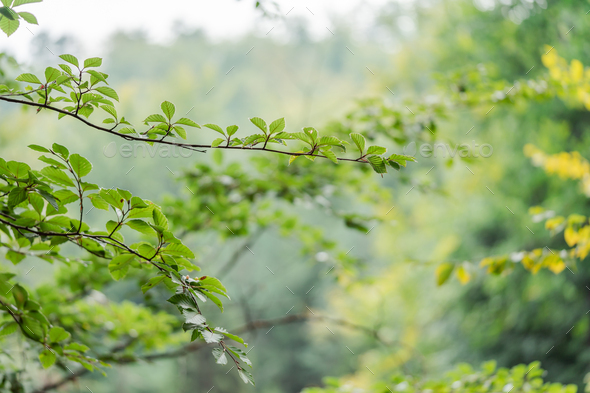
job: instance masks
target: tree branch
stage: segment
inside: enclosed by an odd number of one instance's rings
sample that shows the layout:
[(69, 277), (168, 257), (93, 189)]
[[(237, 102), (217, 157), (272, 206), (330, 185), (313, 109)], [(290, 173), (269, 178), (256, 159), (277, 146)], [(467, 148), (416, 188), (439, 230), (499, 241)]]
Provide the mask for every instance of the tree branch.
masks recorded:
[[(115, 131), (115, 127), (111, 128), (107, 128), (91, 122), (76, 113), (73, 113), (66, 110), (51, 106), (47, 104), (20, 100), (4, 95), (0, 95), (0, 100), (3, 101), (36, 107), (42, 109), (47, 109), (74, 118), (88, 126), (97, 130), (121, 137), (126, 140), (134, 141), (155, 143), (179, 147), (180, 148), (205, 153), (207, 151), (199, 149), (211, 149), (212, 145), (181, 143), (169, 141), (163, 139), (153, 140), (141, 137), (129, 135), (125, 135)], [(264, 151), (272, 153), (293, 156), (306, 156), (329, 159), (328, 157), (320, 154), (315, 154), (311, 152), (290, 152), (279, 150), (266, 148), (266, 144), (262, 147), (225, 146), (218, 146), (214, 149), (245, 150)], [(366, 164), (368, 161), (360, 159), (342, 158), (337, 158), (338, 161), (358, 162)]]
[[(388, 342), (380, 337), (377, 330), (366, 326), (360, 325), (350, 321), (334, 317), (318, 315), (310, 312), (306, 313), (294, 314), (278, 318), (272, 319), (252, 321), (232, 331), (237, 334), (263, 329), (279, 325), (285, 325), (312, 320), (323, 320), (332, 322), (344, 327), (362, 332), (375, 339), (384, 345), (390, 346), (394, 343)], [(145, 361), (150, 362), (181, 357), (197, 351), (209, 345), (201, 341), (196, 341), (182, 348), (172, 351), (150, 354), (142, 356), (130, 356), (114, 357), (115, 351), (103, 356), (99, 356), (98, 359), (104, 361), (111, 361), (121, 365), (134, 363), (138, 361)], [(43, 393), (51, 391), (60, 387), (88, 373), (87, 369), (81, 368), (60, 380), (46, 385), (45, 385), (32, 393)], [(395, 341), (399, 344), (403, 345), (403, 343)]]

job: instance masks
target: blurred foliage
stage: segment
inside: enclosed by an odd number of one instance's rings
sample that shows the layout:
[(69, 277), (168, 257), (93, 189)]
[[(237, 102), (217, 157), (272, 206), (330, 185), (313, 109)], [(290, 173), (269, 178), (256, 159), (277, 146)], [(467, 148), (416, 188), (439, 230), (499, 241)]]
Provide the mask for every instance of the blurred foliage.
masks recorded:
[[(514, 391), (571, 392), (587, 383), (590, 325), (587, 288), (590, 272), (584, 264), (590, 245), (588, 202), (588, 71), (582, 64), (590, 49), (583, 34), (586, 3), (571, 1), (493, 1), (442, 0), (383, 4), (367, 36), (359, 39), (339, 24), (332, 39), (313, 42), (300, 21), (291, 22), (288, 42), (280, 43), (249, 35), (236, 42), (211, 43), (200, 32), (181, 34), (173, 45), (163, 47), (147, 43), (140, 35), (114, 37), (105, 70), (121, 101), (119, 111), (140, 122), (159, 108), (163, 94), (178, 103), (174, 108), (223, 135), (217, 146), (232, 144), (228, 123), (258, 134), (250, 143), (269, 143), (267, 123), (244, 120), (260, 109), (262, 119), (286, 118), (285, 133), (314, 123), (321, 132), (348, 141), (364, 155), (367, 145), (386, 146), (398, 153), (397, 166), (407, 163), (401, 154), (416, 155), (418, 163), (388, 177), (375, 176), (368, 165), (320, 163), (248, 151), (224, 151), (191, 155), (191, 160), (137, 157), (135, 146), (127, 157), (97, 151), (111, 141), (105, 136), (79, 132), (72, 124), (61, 122), (58, 129), (42, 112), (37, 119), (4, 106), (9, 115), (0, 127), (3, 146), (16, 146), (28, 138), (69, 143), (96, 164), (91, 181), (163, 201), (162, 210), (180, 240), (190, 246), (203, 269), (222, 277), (232, 296), (218, 320), (243, 332), (256, 368), (257, 390), (268, 392), (297, 391), (321, 392)], [(152, 278), (146, 269), (131, 269), (125, 278), (113, 283), (104, 260), (72, 252), (72, 258), (48, 269), (44, 280), (25, 274), (32, 264), (28, 254), (14, 268), (33, 296), (46, 300), (43, 309), (51, 325), (65, 327), (72, 339), (89, 345), (92, 358), (116, 365), (103, 380), (81, 375), (78, 392), (87, 382), (93, 391), (207, 391), (211, 385), (222, 391), (245, 391), (246, 387), (226, 375), (230, 368), (208, 366), (221, 355), (203, 352), (183, 334), (175, 308), (165, 303), (169, 289), (162, 284), (143, 295), (136, 290)], [(16, 354), (33, 352), (12, 336), (6, 337), (5, 384), (37, 386), (41, 376), (46, 387), (68, 376), (68, 370), (41, 372), (28, 363), (29, 377), (21, 377), (23, 367)], [(191, 135), (199, 145), (211, 146), (210, 135), (198, 132)], [(502, 368), (489, 361), (478, 371), (458, 362), (477, 363), (494, 358)], [(176, 125), (166, 118), (153, 124), (165, 133)], [(473, 147), (485, 143), (493, 148), (487, 158)], [(101, 225), (100, 216), (88, 214), (91, 226)], [(30, 158), (19, 148), (2, 153)], [(379, 43), (391, 50), (387, 55), (376, 55)], [(360, 76), (368, 63), (375, 75)], [(42, 125), (47, 129), (43, 136), (31, 131)], [(258, 56), (242, 56), (252, 46)], [(353, 42), (356, 56), (345, 50)], [(129, 235), (134, 242), (144, 235)], [(332, 319), (310, 318), (324, 314)], [(162, 104), (163, 115), (171, 106)]]

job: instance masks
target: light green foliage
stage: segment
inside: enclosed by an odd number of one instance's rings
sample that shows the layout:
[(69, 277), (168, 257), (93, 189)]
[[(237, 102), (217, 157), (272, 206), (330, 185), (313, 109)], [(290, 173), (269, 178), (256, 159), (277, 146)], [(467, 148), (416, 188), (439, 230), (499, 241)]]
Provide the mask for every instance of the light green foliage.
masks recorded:
[(3, 0), (0, 9), (0, 28), (8, 37), (19, 29), (21, 19), (30, 24), (38, 24), (36, 17), (31, 13), (24, 11), (16, 7), (26, 4), (40, 2), (44, 0)]
[[(205, 127), (218, 132), (224, 138), (217, 138), (209, 145), (169, 141), (165, 138), (179, 138), (186, 140), (190, 135), (184, 127), (201, 128), (199, 124), (186, 117), (175, 118), (176, 110), (175, 105), (167, 100), (160, 104), (161, 114), (157, 113), (146, 116), (142, 123), (149, 128), (141, 132), (122, 116), (118, 115), (114, 101), (120, 101), (116, 91), (107, 84), (108, 75), (94, 69), (102, 65), (102, 58), (87, 58), (82, 64), (74, 55), (64, 54), (59, 57), (69, 64), (58, 64), (61, 71), (52, 67), (46, 68), (44, 82), (34, 74), (26, 73), (19, 75), (15, 80), (30, 84), (25, 90), (11, 89), (5, 85), (0, 85), (0, 100), (33, 106), (39, 111), (43, 109), (58, 112), (58, 118), (69, 116), (86, 122), (98, 107), (109, 115), (99, 124), (89, 123), (89, 127), (123, 137), (129, 140), (143, 141), (147, 138), (149, 144), (164, 143), (195, 151), (210, 148), (236, 149), (238, 148), (260, 150), (281, 154), (290, 155), (289, 164), (302, 155), (312, 161), (318, 157), (326, 158), (337, 164), (341, 161), (348, 161), (368, 164), (379, 174), (387, 173), (386, 164), (399, 170), (408, 160), (415, 161), (411, 156), (400, 162), (382, 156), (387, 151), (383, 147), (371, 146), (364, 155), (364, 136), (354, 133), (350, 136), (362, 152), (359, 158), (338, 157), (332, 149), (337, 146), (344, 153), (348, 143), (335, 136), (322, 136), (312, 127), (304, 127), (302, 132), (285, 132), (286, 123), (284, 118), (276, 119), (268, 125), (263, 119), (256, 117), (250, 119), (251, 123), (262, 132), (242, 137), (233, 137), (238, 131), (238, 126), (228, 126), (225, 131), (219, 125), (205, 123)], [(293, 152), (269, 148), (274, 144), (287, 146), (287, 140), (298, 140), (304, 144), (304, 149)]]
[[(91, 162), (57, 143), (50, 148), (37, 145), (30, 145), (31, 150), (48, 154), (39, 158), (48, 165), (37, 172), (24, 163), (0, 159), (0, 178), (4, 183), (0, 188), (3, 197), (0, 201), (0, 230), (5, 239), (1, 245), (8, 249), (7, 258), (17, 265), (27, 254), (50, 262), (58, 260), (68, 264), (70, 260), (61, 253), (61, 246), (69, 241), (96, 257), (108, 260), (108, 270), (114, 280), (121, 280), (133, 269), (149, 268), (159, 273), (150, 279), (144, 292), (165, 280), (177, 293), (173, 298), (181, 297), (185, 303), (175, 303), (184, 316), (187, 310), (194, 314), (184, 326), (185, 330), (194, 330), (199, 333), (193, 339), (200, 337), (208, 343), (216, 343), (226, 349), (223, 337), (208, 327), (197, 303), (212, 300), (223, 311), (221, 300), (217, 296), (229, 297), (220, 281), (212, 277), (192, 278), (180, 273), (196, 255), (170, 232), (167, 218), (156, 204), (132, 195), (129, 191), (121, 189), (105, 189), (84, 180), (92, 169)], [(108, 365), (101, 360), (88, 357), (78, 350), (80, 344), (68, 347), (71, 335), (62, 327), (51, 322), (44, 313), (42, 298), (33, 298), (24, 287), (13, 281), (14, 274), (2, 274), (2, 289), (6, 289), (0, 296), (0, 303), (7, 316), (1, 327), (5, 335), (14, 333), (15, 322), (25, 337), (39, 344), (39, 358), (44, 368), (49, 368), (61, 357), (80, 363), (90, 371)], [(85, 199), (91, 200), (93, 206), (113, 212), (113, 219), (105, 223), (106, 230), (92, 230), (84, 221)], [(145, 240), (128, 245), (121, 231), (125, 228), (140, 233)], [(136, 307), (124, 304), (129, 320), (135, 322), (146, 317), (133, 312)], [(67, 205), (76, 202), (78, 213), (74, 219), (68, 213)], [(169, 116), (174, 115), (172, 107), (162, 105)], [(242, 371), (238, 360), (234, 359), (238, 370)], [(199, 318), (200, 323), (194, 324), (195, 318)], [(245, 356), (241, 361), (250, 363)]]
[[(540, 367), (540, 362), (535, 362), (527, 365), (521, 364), (510, 369), (504, 368), (497, 368), (494, 361), (484, 363), (478, 371), (467, 364), (458, 365), (456, 369), (448, 373), (445, 378), (437, 379), (424, 379), (401, 376), (396, 376), (385, 378), (380, 382), (375, 383), (370, 389), (364, 391), (368, 393), (384, 393), (393, 391), (404, 393), (444, 393), (455, 391), (469, 393), (497, 392), (562, 393), (577, 393), (577, 385), (564, 385), (557, 383), (543, 382), (542, 378), (544, 371)], [(312, 388), (304, 389), (302, 393), (353, 393), (357, 388), (334, 379), (328, 379), (324, 382), (329, 386), (325, 388)]]

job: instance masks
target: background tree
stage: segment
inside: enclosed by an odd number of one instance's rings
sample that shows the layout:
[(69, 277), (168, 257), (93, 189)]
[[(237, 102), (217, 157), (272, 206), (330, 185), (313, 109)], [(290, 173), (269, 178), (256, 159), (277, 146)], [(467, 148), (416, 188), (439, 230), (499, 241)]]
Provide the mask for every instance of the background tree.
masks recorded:
[[(144, 120), (146, 104), (156, 113), (164, 95), (175, 102), (200, 102), (175, 111), (205, 123), (236, 124), (250, 133), (263, 131), (243, 120), (263, 107), (262, 119), (286, 118), (300, 126), (328, 124), (319, 131), (356, 144), (347, 137), (350, 132), (364, 134), (369, 144), (410, 149), (412, 143), (462, 143), (479, 131), (494, 148), (494, 154), (485, 160), (472, 157), (419, 158), (417, 166), (388, 177), (371, 176), (369, 165), (320, 163), (299, 159), (289, 166), (287, 157), (243, 151), (190, 156), (197, 164), (181, 159), (131, 160), (120, 156), (104, 159), (112, 136), (80, 131), (76, 122), (23, 114), (10, 105), (12, 124), (31, 134), (12, 135), (13, 141), (33, 136), (49, 148), (54, 141), (76, 147), (95, 164), (92, 182), (127, 189), (161, 203), (177, 237), (190, 246), (205, 271), (222, 277), (233, 298), (222, 316), (205, 304), (206, 314), (246, 335), (256, 369), (258, 388), (264, 391), (294, 391), (318, 383), (324, 375), (349, 376), (328, 384), (387, 390), (393, 380), (398, 390), (422, 388), (421, 380), (440, 380), (437, 386), (446, 387), (461, 377), (437, 378), (454, 363), (495, 358), (502, 367), (542, 359), (548, 380), (581, 384), (585, 372), (584, 351), (586, 295), (572, 279), (584, 281), (582, 263), (574, 276), (565, 269), (557, 276), (547, 268), (534, 275), (514, 263), (498, 277), (487, 276), (479, 264), (483, 258), (548, 247), (554, 252), (566, 247), (528, 217), (528, 207), (542, 205), (561, 214), (583, 213), (586, 198), (574, 186), (568, 190), (533, 167), (522, 149), (530, 141), (550, 154), (580, 146), (584, 111), (578, 98), (565, 94), (540, 63), (548, 44), (565, 59), (583, 58), (583, 38), (568, 32), (570, 22), (582, 29), (583, 12), (573, 3), (507, 5), (483, 12), (469, 2), (443, 2), (404, 9), (391, 5), (383, 9), (380, 26), (403, 47), (392, 59), (375, 56), (371, 46), (353, 47), (345, 29), (335, 31), (335, 40), (312, 44), (303, 33), (287, 46), (247, 36), (239, 43), (210, 44), (201, 34), (182, 35), (171, 48), (155, 47), (136, 37), (117, 36), (108, 70), (110, 86), (119, 92), (128, 119)], [(213, 358), (181, 333), (178, 312), (164, 301), (171, 295), (160, 285), (141, 296), (137, 289), (154, 275), (147, 269), (131, 269), (123, 279), (114, 283), (102, 260), (79, 255), (91, 269), (75, 265), (57, 271), (57, 283), (65, 292), (58, 298), (52, 285), (29, 282), (49, 304), (70, 304), (63, 326), (79, 341), (90, 340), (91, 356), (116, 365), (158, 359), (157, 366), (107, 369), (108, 378), (76, 379), (80, 391), (88, 382), (93, 391), (118, 389), (192, 391), (196, 385), (235, 391), (246, 388), (225, 374), (231, 367), (208, 368)], [(229, 74), (234, 83), (217, 87), (205, 102), (197, 93), (211, 88), (210, 69), (223, 73), (234, 65), (230, 54), (238, 47), (250, 47), (252, 42), (263, 52), (244, 74)], [(481, 373), (463, 369), (457, 372), (484, 382), (488, 377), (523, 390), (540, 383), (531, 365), (514, 369), (514, 380), (486, 365)], [(73, 379), (68, 373), (40, 373), (28, 362), (29, 386), (50, 388)], [(244, 93), (266, 85), (265, 91), (276, 91), (274, 81), (303, 75), (283, 92), (244, 101)], [(365, 92), (376, 97), (336, 109), (341, 96), (360, 96)], [(411, 16), (417, 25), (414, 35), (398, 29), (397, 18)], [(162, 181), (157, 188), (145, 181), (147, 174), (170, 178), (171, 171), (180, 182)], [(27, 257), (15, 267), (24, 281), (31, 266), (41, 269)], [(209, 145), (215, 132), (201, 135), (205, 129), (192, 134), (198, 145)], [(87, 214), (94, 228), (105, 223), (98, 209)], [(437, 288), (436, 283), (453, 276), (467, 284), (463, 288), (456, 283)], [(356, 75), (372, 59), (370, 83)], [(228, 54), (201, 62), (202, 68), (192, 66), (212, 51)], [(155, 57), (178, 59), (173, 67), (153, 61)], [(8, 369), (24, 377), (18, 355), (15, 369), (6, 358)], [(88, 138), (97, 138), (100, 151), (87, 147)], [(43, 134), (33, 133), (37, 122), (49, 129)], [(271, 62), (280, 52), (289, 61)], [(92, 338), (87, 332), (95, 329), (103, 334)], [(134, 373), (142, 374), (144, 383), (134, 380)], [(308, 324), (281, 325), (314, 319)], [(345, 47), (352, 47), (357, 56), (350, 56)], [(316, 54), (317, 64), (305, 63)], [(148, 378), (157, 369), (158, 380)]]

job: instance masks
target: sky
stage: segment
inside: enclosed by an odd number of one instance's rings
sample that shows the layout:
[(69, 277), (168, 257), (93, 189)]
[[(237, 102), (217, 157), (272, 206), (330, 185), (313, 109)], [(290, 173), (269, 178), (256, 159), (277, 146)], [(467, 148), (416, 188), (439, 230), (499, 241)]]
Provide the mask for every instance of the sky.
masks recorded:
[(369, 25), (377, 8), (389, 0), (317, 0), (313, 1), (287, 0), (277, 0), (279, 10), (277, 14), (284, 16), (277, 18), (261, 18), (261, 13), (255, 9), (253, 0), (169, 0), (165, 2), (153, 0), (46, 0), (41, 3), (36, 3), (20, 6), (19, 11), (31, 11), (37, 18), (39, 25), (32, 25), (22, 22), (21, 28), (9, 38), (0, 34), (0, 51), (9, 52), (20, 61), (30, 61), (32, 52), (31, 41), (35, 35), (45, 31), (54, 39), (67, 35), (73, 36), (83, 43), (82, 50), (85, 54), (102, 55), (105, 50), (105, 43), (112, 34), (119, 31), (128, 32), (142, 30), (151, 41), (164, 44), (172, 41), (179, 30), (200, 28), (213, 39), (229, 39), (236, 38), (248, 32), (254, 31), (260, 34), (280, 36), (282, 26), (288, 17), (303, 17), (308, 19), (310, 31), (315, 36), (319, 38), (330, 34), (330, 15), (354, 15), (354, 25)]

